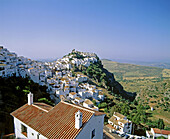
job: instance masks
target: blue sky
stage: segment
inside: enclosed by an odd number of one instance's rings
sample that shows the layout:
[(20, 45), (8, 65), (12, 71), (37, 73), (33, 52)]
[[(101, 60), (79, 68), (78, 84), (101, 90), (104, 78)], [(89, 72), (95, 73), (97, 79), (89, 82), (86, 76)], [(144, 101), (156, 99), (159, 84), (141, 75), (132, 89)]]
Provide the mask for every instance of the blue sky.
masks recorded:
[(70, 52), (74, 48), (81, 51), (85, 51), (94, 52), (99, 55), (100, 58), (117, 59), (122, 59), (138, 61), (170, 61), (170, 0), (0, 0), (0, 44), (12, 51), (13, 51), (20, 55), (35, 59), (42, 58), (58, 58)]

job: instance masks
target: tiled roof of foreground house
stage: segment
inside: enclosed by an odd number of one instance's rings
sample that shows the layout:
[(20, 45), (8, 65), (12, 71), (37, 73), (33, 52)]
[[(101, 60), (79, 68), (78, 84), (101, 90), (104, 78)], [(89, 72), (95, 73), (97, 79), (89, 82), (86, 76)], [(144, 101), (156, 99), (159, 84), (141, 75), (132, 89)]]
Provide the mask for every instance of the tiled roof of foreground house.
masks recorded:
[[(31, 105), (26, 104), (10, 114), (15, 117), (44, 136), (51, 139), (56, 138), (75, 138), (83, 128), (85, 125), (93, 115), (96, 116), (103, 115), (103, 113), (87, 109), (86, 108), (71, 104), (64, 102), (60, 102), (60, 103), (53, 107), (43, 103), (35, 103)], [(83, 113), (82, 126), (80, 129), (76, 129), (75, 126), (75, 113), (79, 110)]]

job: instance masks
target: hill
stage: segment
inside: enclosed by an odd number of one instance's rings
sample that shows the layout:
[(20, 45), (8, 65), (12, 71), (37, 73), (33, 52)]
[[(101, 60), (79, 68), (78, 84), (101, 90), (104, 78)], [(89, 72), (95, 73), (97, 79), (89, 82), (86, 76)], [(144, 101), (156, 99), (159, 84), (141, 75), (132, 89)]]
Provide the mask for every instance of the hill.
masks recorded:
[(170, 69), (170, 63), (158, 62), (134, 62), (130, 63), (133, 64), (145, 66), (158, 67), (159, 68)]
[(109, 71), (113, 73), (114, 73), (115, 77), (125, 89), (125, 91), (134, 92), (138, 93), (137, 94), (136, 100), (140, 103), (147, 105), (154, 108), (154, 112), (148, 111), (153, 115), (149, 118), (153, 120), (159, 120), (157, 119), (162, 118), (167, 126), (168, 127), (170, 127), (170, 119), (169, 117), (170, 113), (170, 109), (169, 105), (170, 105), (169, 101), (170, 95), (170, 69), (156, 68), (158, 67), (141, 66), (132, 64), (128, 64), (115, 62), (108, 60), (102, 60), (102, 62), (105, 68)]
[(109, 60), (103, 59), (102, 62), (105, 68), (110, 72), (114, 73), (116, 79), (119, 80), (126, 80), (143, 79), (163, 78), (169, 78), (170, 76), (170, 69), (165, 69), (156, 67), (144, 66), (132, 64), (121, 63), (115, 62)]
[[(127, 60), (123, 59), (113, 59), (110, 61), (115, 61), (119, 63), (125, 63), (138, 65), (145, 66), (158, 67), (159, 68), (170, 69), (170, 62), (169, 61), (155, 62), (148, 62), (144, 61), (146, 62), (142, 61), (129, 60), (125, 59)], [(105, 60), (109, 60), (107, 59), (102, 59)]]

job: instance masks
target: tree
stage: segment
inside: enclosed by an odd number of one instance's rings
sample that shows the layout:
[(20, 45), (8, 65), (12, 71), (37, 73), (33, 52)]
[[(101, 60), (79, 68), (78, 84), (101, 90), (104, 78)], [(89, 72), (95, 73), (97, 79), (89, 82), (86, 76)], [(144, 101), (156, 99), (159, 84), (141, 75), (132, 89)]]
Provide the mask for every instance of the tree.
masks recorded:
[(165, 124), (164, 123), (163, 119), (159, 119), (158, 122), (158, 128), (160, 129), (164, 129)]
[(135, 115), (132, 119), (132, 120), (135, 124), (139, 124), (140, 122), (140, 114), (139, 113), (135, 114)]
[(95, 105), (96, 107), (96, 100), (92, 100), (94, 106)]
[(107, 106), (104, 110), (105, 113), (109, 112), (108, 111)]
[(138, 104), (136, 100), (134, 100), (133, 103), (135, 105), (137, 105)]
[(125, 115), (126, 117), (129, 113), (130, 107), (126, 104), (124, 102), (123, 105), (121, 108), (121, 114)]
[(116, 105), (114, 105), (111, 109), (109, 115), (112, 116), (113, 116), (114, 112), (120, 112), (121, 110), (120, 106)]

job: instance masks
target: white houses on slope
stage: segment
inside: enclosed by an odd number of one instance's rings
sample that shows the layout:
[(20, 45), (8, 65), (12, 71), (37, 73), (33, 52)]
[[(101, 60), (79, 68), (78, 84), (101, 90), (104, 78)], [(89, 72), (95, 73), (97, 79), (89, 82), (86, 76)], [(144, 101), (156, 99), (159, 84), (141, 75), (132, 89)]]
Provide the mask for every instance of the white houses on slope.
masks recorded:
[(72, 138), (81, 139), (101, 139), (103, 138), (103, 134), (104, 116), (106, 115), (100, 112), (87, 109), (83, 107), (68, 103), (64, 102), (60, 102), (60, 103), (53, 107), (48, 105), (44, 103), (34, 103), (33, 100), (33, 96), (30, 92), (30, 94), (28, 94), (28, 103), (11, 113), (14, 119), (14, 126), (15, 134), (16, 138), (29, 139), (48, 139), (46, 138), (52, 139), (56, 139), (54, 138), (61, 139), (65, 138), (74, 139)]
[(113, 126), (109, 126), (108, 125), (109, 129), (111, 127), (112, 130), (114, 131), (118, 131), (118, 132), (131, 134), (132, 130), (132, 122), (127, 119), (127, 117), (117, 112), (114, 112), (113, 116), (108, 120), (108, 123)]

